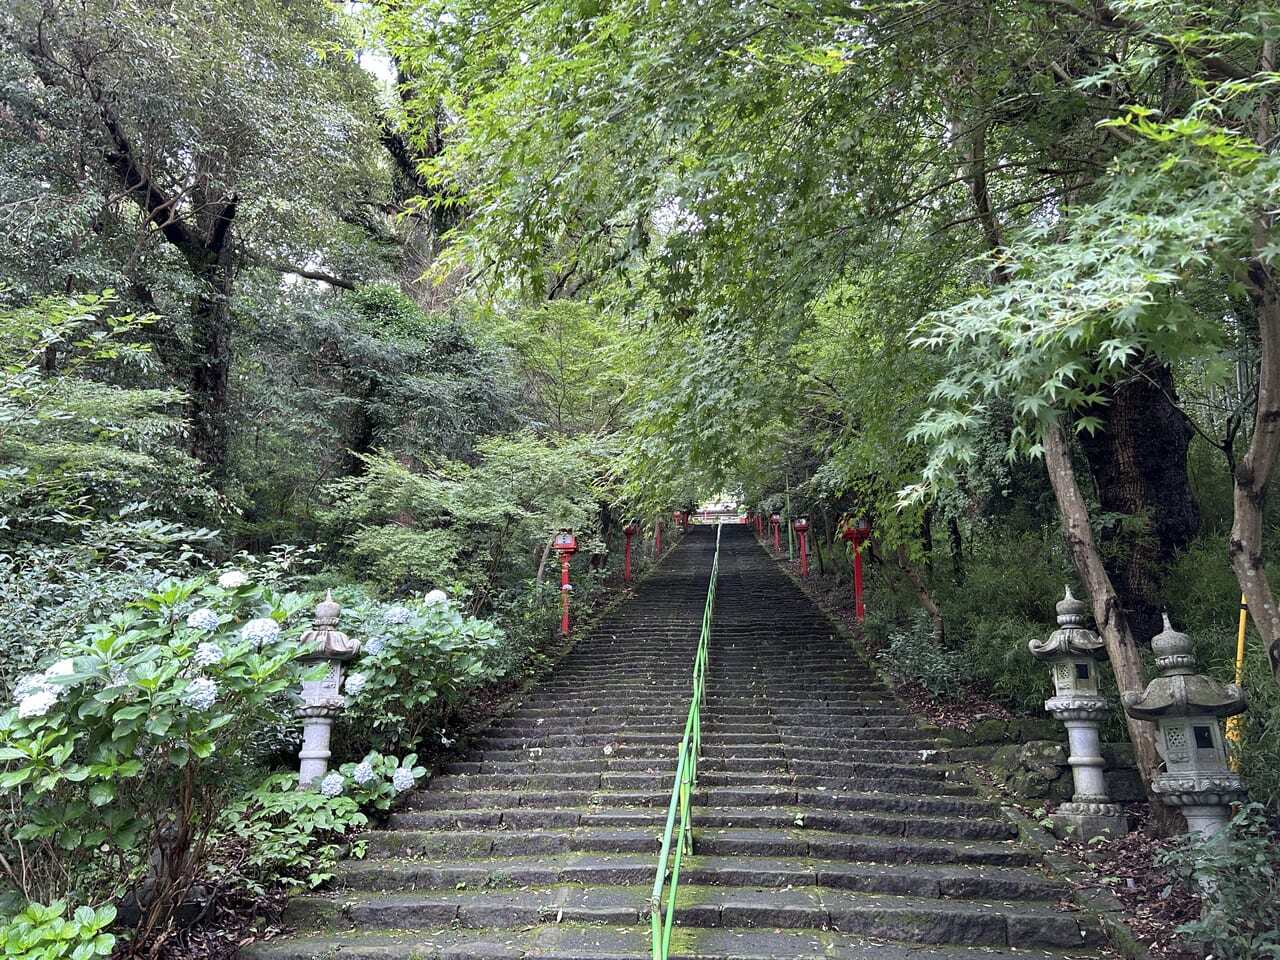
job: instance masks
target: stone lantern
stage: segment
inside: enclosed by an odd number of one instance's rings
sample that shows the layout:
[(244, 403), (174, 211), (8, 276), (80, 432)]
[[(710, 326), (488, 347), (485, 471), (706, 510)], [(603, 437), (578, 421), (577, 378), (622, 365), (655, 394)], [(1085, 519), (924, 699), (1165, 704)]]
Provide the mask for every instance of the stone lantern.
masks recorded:
[(1245, 799), (1245, 787), (1239, 775), (1230, 768), (1228, 750), (1218, 719), (1237, 715), (1246, 709), (1245, 692), (1236, 684), (1222, 684), (1194, 670), (1196, 664), (1190, 637), (1173, 629), (1166, 614), (1163, 631), (1152, 640), (1152, 648), (1162, 675), (1152, 680), (1143, 692), (1129, 691), (1122, 694), (1124, 708), (1131, 717), (1156, 723), (1156, 748), (1165, 763), (1165, 772), (1153, 778), (1152, 790), (1167, 805), (1183, 810), (1190, 830), (1209, 837), (1219, 831), (1229, 820), (1229, 805)]
[(1051, 665), (1056, 695), (1045, 702), (1045, 709), (1068, 728), (1069, 762), (1073, 772), (1074, 792), (1071, 801), (1061, 805), (1053, 817), (1055, 834), (1061, 838), (1069, 832), (1085, 840), (1106, 834), (1117, 837), (1128, 832), (1127, 818), (1122, 808), (1109, 800), (1104, 777), (1099, 732), (1100, 724), (1111, 712), (1112, 706), (1100, 692), (1098, 684), (1098, 662), (1107, 657), (1104, 641), (1094, 632), (1085, 627), (1085, 604), (1071, 595), (1070, 589), (1056, 606), (1059, 628), (1044, 641), (1030, 640), (1029, 647), (1032, 656)]
[(329, 593), (317, 607), (313, 627), (302, 634), (298, 642), (307, 649), (297, 658), (305, 665), (325, 664), (324, 674), (317, 679), (305, 680), (302, 685), (303, 706), (297, 711), (303, 722), (303, 738), (300, 754), (299, 789), (308, 788), (326, 773), (330, 756), (331, 725), (345, 704), (341, 691), (343, 664), (359, 654), (360, 644), (337, 629), (341, 609)]

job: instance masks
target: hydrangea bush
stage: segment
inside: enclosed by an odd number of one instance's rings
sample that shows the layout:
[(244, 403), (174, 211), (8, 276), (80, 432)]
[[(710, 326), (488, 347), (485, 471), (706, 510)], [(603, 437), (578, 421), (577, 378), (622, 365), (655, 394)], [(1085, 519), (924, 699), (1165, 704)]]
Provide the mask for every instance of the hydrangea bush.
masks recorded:
[(426, 769), (417, 764), (417, 754), (411, 753), (400, 759), (373, 751), (366, 755), (360, 762), (343, 764), (339, 770), (328, 774), (320, 784), (320, 792), (335, 796), (346, 796), (358, 803), (361, 808), (388, 811), (398, 796), (414, 787), (418, 779), (426, 774)]
[(79, 640), (65, 645), (45, 668), (18, 681), (0, 716), (0, 789), (11, 800), (0, 813), (0, 850), (11, 869), (0, 877), (0, 907), (12, 915), (25, 903), (66, 899), (93, 904), (116, 899), (147, 881), (157, 898), (144, 912), (137, 936), (144, 939), (164, 928), (191, 886), (202, 878), (213, 852), (211, 841), (220, 810), (262, 776), (264, 732), (288, 727), (303, 669), (297, 662), (296, 634), (306, 627), (306, 598), (274, 592), (230, 572), (216, 585), (198, 580), (172, 581), (124, 606), (111, 620), (87, 627)]
[[(489, 660), (504, 638), (501, 630), (492, 623), (467, 615), (459, 604), (447, 598), (442, 591), (434, 590), (422, 599), (381, 608), (373, 607), (351, 611), (343, 615), (364, 620), (358, 627), (363, 650), (344, 683), (348, 706), (343, 718), (349, 730), (360, 730), (361, 750), (368, 749), (376, 755), (416, 750), (425, 737), (438, 731), (465, 692), (496, 677)], [(345, 628), (358, 629), (348, 622)]]

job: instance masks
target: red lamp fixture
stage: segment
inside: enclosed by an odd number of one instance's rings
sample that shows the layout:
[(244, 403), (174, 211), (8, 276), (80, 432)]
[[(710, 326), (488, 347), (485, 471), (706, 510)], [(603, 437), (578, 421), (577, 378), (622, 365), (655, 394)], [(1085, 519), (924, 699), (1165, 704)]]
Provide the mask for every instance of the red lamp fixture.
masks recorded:
[(853, 571), (855, 591), (855, 617), (861, 622), (866, 614), (862, 598), (863, 589), (862, 576), (861, 548), (870, 536), (871, 526), (870, 521), (864, 517), (853, 519), (846, 518), (846, 523), (841, 530), (841, 538), (851, 545), (853, 553)]
[(793, 519), (792, 524), (793, 530), (799, 535), (799, 539), (801, 551), (801, 575), (807, 577), (808, 570), (807, 555), (807, 533), (810, 528), (809, 518), (805, 516), (800, 516)]
[(624, 523), (622, 530), (625, 536), (624, 575), (624, 582), (630, 582), (631, 578), (631, 562), (632, 540), (635, 535), (639, 532), (639, 524), (637, 518), (631, 518)]
[(566, 636), (569, 632), (569, 595), (571, 591), (569, 580), (570, 558), (577, 548), (576, 537), (571, 531), (563, 530), (554, 536), (552, 546), (560, 558), (562, 578), (561, 582), (562, 598), (562, 634)]

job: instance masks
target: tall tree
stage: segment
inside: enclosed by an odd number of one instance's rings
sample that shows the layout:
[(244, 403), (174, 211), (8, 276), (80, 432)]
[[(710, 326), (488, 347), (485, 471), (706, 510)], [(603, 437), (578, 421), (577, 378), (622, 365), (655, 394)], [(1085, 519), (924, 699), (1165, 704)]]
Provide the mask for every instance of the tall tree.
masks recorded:
[(43, 216), (38, 192), (28, 203), (27, 246), (37, 253), (36, 271), (60, 275), (65, 290), (77, 290), (113, 273), (113, 284), (176, 322), (155, 325), (157, 355), (188, 393), (188, 444), (216, 486), (225, 486), (228, 473), (228, 385), (237, 334), (233, 304), (238, 274), (260, 263), (303, 275), (337, 280), (325, 264), (325, 245), (308, 226), (318, 206), (353, 211), (377, 176), (360, 144), (372, 140), (359, 104), (372, 99), (369, 80), (357, 69), (321, 54), (339, 38), (339, 14), (324, 3), (275, 0), (225, 0), (180, 10), (139, 0), (21, 0), (0, 13), (0, 45), (19, 105), (8, 117), (7, 146), (21, 150), (23, 139), (66, 146), (75, 162), (52, 165), (64, 182), (44, 184), (43, 191), (65, 196), (76, 221), (55, 242), (30, 227)]

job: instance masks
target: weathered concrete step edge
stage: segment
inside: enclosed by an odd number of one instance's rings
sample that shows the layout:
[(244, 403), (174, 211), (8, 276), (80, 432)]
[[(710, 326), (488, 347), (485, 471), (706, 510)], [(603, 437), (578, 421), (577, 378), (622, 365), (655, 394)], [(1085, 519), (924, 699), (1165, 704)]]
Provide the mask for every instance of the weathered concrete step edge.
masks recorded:
[[(513, 960), (536, 955), (541, 960), (649, 960), (651, 953), (647, 927), (628, 929), (564, 923), (540, 925), (521, 931), (440, 929), (422, 933), (391, 931), (255, 943), (239, 950), (239, 960), (314, 960), (318, 957), (340, 957), (345, 960), (419, 960), (438, 957), (453, 960)], [(865, 938), (833, 931), (712, 928), (678, 928), (673, 931), (672, 960), (824, 960), (962, 960), (1098, 960), (1098, 952), (1083, 948), (1043, 952), (1008, 948), (921, 947)]]
[[(695, 811), (695, 837), (713, 829), (730, 827), (779, 830), (794, 827), (835, 833), (954, 840), (1008, 840), (1017, 838), (1017, 829), (1004, 818), (978, 819), (943, 817), (916, 817), (894, 813), (805, 811), (800, 808), (756, 808), (700, 809)], [(387, 824), (391, 830), (522, 830), (606, 826), (635, 826), (663, 830), (667, 813), (666, 808), (650, 807), (611, 809), (587, 806), (534, 808), (530, 807), (396, 812)]]
[[(746, 806), (800, 806), (810, 810), (853, 810), (909, 813), (920, 815), (969, 816), (990, 817), (994, 808), (988, 801), (971, 798), (869, 791), (821, 791), (772, 787), (768, 788), (698, 788), (693, 799), (695, 807), (704, 809)], [(607, 793), (588, 791), (484, 791), (452, 792), (424, 789), (412, 792), (406, 799), (402, 809), (448, 810), (453, 809), (577, 806), (661, 806), (664, 810), (670, 799), (670, 789), (659, 791), (614, 791)]]
[[(672, 741), (664, 744), (640, 746), (606, 744), (602, 747), (563, 747), (552, 749), (539, 747), (505, 750), (470, 750), (445, 764), (444, 772), (481, 772), (482, 763), (495, 772), (507, 771), (505, 765), (538, 773), (535, 765), (553, 765), (548, 769), (566, 769), (565, 764), (588, 763), (604, 764), (611, 769), (651, 765), (654, 761), (674, 760), (678, 744)], [(704, 745), (701, 769), (723, 766), (727, 769), (750, 770), (756, 765), (774, 764), (844, 762), (850, 753), (846, 748), (837, 746), (786, 748), (777, 742), (753, 747), (741, 745), (731, 746)], [(898, 746), (879, 747), (859, 746), (857, 755), (871, 761), (938, 763), (947, 762), (949, 754), (940, 741), (938, 747), (919, 748)]]
[[(913, 943), (1054, 948), (1098, 945), (1100, 933), (1073, 913), (1060, 911), (1047, 904), (930, 900), (813, 888), (755, 891), (738, 888), (682, 885), (675, 923), (682, 927), (784, 928), (827, 929)], [(309, 929), (427, 929), (456, 925), (466, 928), (517, 928), (551, 921), (632, 925), (648, 921), (648, 892), (643, 886), (617, 887), (563, 884), (539, 889), (426, 891), (394, 895), (370, 893), (294, 899), (286, 912), (285, 923)]]
[[(846, 782), (871, 779), (878, 784), (905, 782), (921, 787), (941, 787), (948, 774), (948, 767), (938, 764), (847, 763), (815, 764), (804, 767), (827, 772), (823, 775), (784, 768), (772, 770), (736, 772), (717, 766), (701, 769), (699, 785), (709, 788), (720, 786), (764, 786), (775, 783), (793, 786), (838, 789)], [(609, 769), (534, 771), (525, 767), (506, 772), (464, 772), (443, 774), (431, 779), (428, 789), (444, 790), (541, 789), (591, 790), (600, 789), (658, 789), (671, 783), (671, 772), (656, 765), (638, 771)], [(958, 785), (967, 792), (971, 785), (966, 783)]]
[[(1030, 851), (1012, 842), (958, 841), (869, 836), (848, 836), (808, 830), (767, 830), (723, 828), (703, 831), (695, 839), (695, 850), (706, 855), (785, 856), (849, 861), (904, 863), (912, 862), (985, 864), (992, 866), (1027, 866), (1034, 862)], [(561, 830), (521, 831), (456, 831), (449, 833), (407, 830), (371, 831), (365, 835), (367, 856), (371, 859), (396, 859), (417, 857), (478, 859), (491, 857), (565, 853), (575, 851), (658, 853), (661, 832), (655, 828), (581, 827)]]
[[(998, 870), (972, 865), (838, 863), (801, 858), (785, 859), (696, 855), (685, 858), (681, 877), (690, 884), (771, 888), (821, 886), (835, 889), (937, 899), (1017, 900), (1048, 901), (1060, 898), (1068, 887), (1063, 882), (1050, 880), (1031, 869), (1008, 867)], [(393, 891), (404, 892), (421, 889), (457, 889), (460, 884), (474, 889), (563, 884), (651, 885), (655, 868), (654, 857), (642, 854), (606, 854), (578, 852), (560, 855), (446, 862), (415, 860), (348, 861), (338, 866), (333, 885), (338, 890)]]

